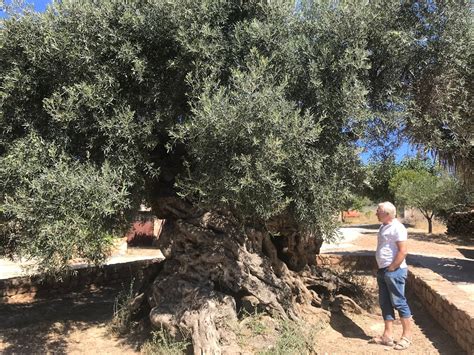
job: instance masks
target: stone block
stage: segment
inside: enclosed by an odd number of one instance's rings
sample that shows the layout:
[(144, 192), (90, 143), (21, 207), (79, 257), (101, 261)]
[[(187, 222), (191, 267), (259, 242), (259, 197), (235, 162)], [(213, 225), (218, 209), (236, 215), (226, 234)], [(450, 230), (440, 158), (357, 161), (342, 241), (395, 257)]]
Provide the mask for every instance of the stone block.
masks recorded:
[(469, 321), (470, 319), (470, 317), (466, 311), (462, 310), (458, 310), (457, 312), (457, 316), (462, 319), (466, 321)]
[(439, 316), (439, 312), (438, 314), (433, 308), (428, 308), (426, 309), (431, 316), (438, 322), (440, 322)]
[(23, 294), (28, 293), (30, 292), (30, 288), (29, 285), (22, 285), (17, 288), (17, 294)]
[(9, 297), (13, 296), (17, 294), (17, 288), (15, 287), (9, 286), (8, 288), (7, 286), (6, 292), (6, 296)]
[(462, 319), (462, 328), (465, 332), (466, 335), (470, 334), (472, 338), (473, 335), (474, 336), (472, 332), (470, 332), (470, 321), (466, 318), (464, 319)]
[(467, 320), (458, 318), (460, 319), (458, 319), (456, 320), (458, 324), (458, 331), (462, 334), (460, 335), (464, 336), (470, 332), (469, 329), (469, 323)]
[(467, 345), (471, 344), (471, 333), (465, 332), (464, 332), (461, 337), (464, 341), (466, 344)]
[(458, 338), (457, 341), (457, 342), (462, 349), (466, 351), (467, 351), (468, 347), (468, 345), (466, 341), (462, 338)]
[(423, 287), (422, 285), (424, 292), (427, 296), (432, 294), (432, 289), (428, 287), (424, 284), (423, 283)]
[(70, 289), (75, 289), (77, 288), (79, 284), (79, 280), (76, 278), (74, 279), (72, 279), (69, 285), (70, 287)]
[(449, 328), (453, 328), (454, 326), (454, 322), (453, 318), (452, 318), (450, 313), (446, 312), (443, 312), (443, 316), (442, 317), (444, 320), (445, 325)]
[(425, 300), (427, 303), (427, 304), (431, 305), (433, 302), (433, 296), (430, 291), (426, 290), (425, 296)]
[(16, 278), (12, 278), (8, 280), (7, 281), (7, 287), (17, 287), (25, 283), (25, 279), (24, 281), (23, 278), (18, 277)]
[(96, 283), (100, 284), (104, 282), (104, 275), (103, 273), (99, 273), (96, 277), (95, 279), (95, 283)]
[(456, 319), (454, 322), (454, 326), (453, 327), (456, 332), (460, 332), (458, 331), (463, 327), (460, 325), (460, 321)]

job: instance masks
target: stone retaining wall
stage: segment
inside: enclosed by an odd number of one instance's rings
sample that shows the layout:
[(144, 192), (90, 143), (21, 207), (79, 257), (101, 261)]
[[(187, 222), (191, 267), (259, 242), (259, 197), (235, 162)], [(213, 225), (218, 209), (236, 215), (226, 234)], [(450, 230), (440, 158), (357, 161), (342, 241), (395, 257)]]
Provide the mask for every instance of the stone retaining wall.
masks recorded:
[[(410, 265), (408, 274), (407, 285), (407, 290), (417, 296), (420, 300), (424, 307), (437, 321), (455, 340), (468, 354), (474, 354), (474, 312), (473, 301), (471, 301), (466, 293), (439, 275), (428, 269)], [(340, 267), (344, 269), (376, 270), (377, 266), (373, 255), (337, 255), (323, 254), (316, 257), (316, 264), (322, 266)]]
[(412, 289), (416, 295), (421, 301), (425, 308), (468, 354), (474, 354), (474, 310), (473, 303), (465, 292), (461, 290), (451, 283), (429, 269), (410, 266), (407, 283), (408, 288)]
[(17, 277), (0, 280), (0, 303), (9, 303), (30, 302), (34, 300), (55, 297), (72, 292), (84, 291), (88, 290), (92, 291), (97, 288), (103, 286), (123, 285), (129, 286), (133, 279), (135, 286), (145, 282), (155, 275), (159, 267), (159, 261), (155, 259), (149, 259), (116, 264), (106, 265), (99, 267), (90, 267), (78, 268), (71, 273), (60, 280), (49, 278), (40, 278), (36, 276), (30, 277), (26, 276), (22, 277)]
[(330, 267), (340, 267), (344, 269), (363, 270), (377, 270), (377, 264), (374, 255), (366, 254), (319, 254), (316, 258), (316, 264), (320, 266)]

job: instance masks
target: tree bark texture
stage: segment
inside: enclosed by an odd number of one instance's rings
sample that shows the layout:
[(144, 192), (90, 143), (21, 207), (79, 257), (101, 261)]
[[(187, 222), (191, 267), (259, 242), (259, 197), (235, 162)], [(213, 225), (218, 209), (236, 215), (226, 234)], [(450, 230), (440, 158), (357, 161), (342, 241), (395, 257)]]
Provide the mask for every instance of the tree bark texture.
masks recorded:
[(432, 234), (433, 227), (432, 224), (432, 216), (431, 218), (427, 218), (428, 224), (428, 233), (431, 234)]
[[(279, 221), (275, 220), (265, 229), (244, 228), (229, 212), (202, 212), (185, 204), (181, 201), (168, 199), (166, 204), (161, 204), (160, 218), (167, 217), (158, 245), (166, 258), (163, 267), (148, 293), (148, 302), (151, 307), (150, 319), (154, 327), (164, 329), (177, 339), (184, 338), (191, 339), (194, 354), (215, 354), (236, 352), (236, 335), (225, 325), (235, 320), (241, 311), (276, 314), (283, 318), (298, 319), (300, 306), (320, 307), (324, 299), (329, 299), (348, 286), (332, 274), (317, 269), (313, 264), (322, 242), (311, 235), (299, 235), (283, 218)], [(281, 232), (277, 238), (269, 230)]]

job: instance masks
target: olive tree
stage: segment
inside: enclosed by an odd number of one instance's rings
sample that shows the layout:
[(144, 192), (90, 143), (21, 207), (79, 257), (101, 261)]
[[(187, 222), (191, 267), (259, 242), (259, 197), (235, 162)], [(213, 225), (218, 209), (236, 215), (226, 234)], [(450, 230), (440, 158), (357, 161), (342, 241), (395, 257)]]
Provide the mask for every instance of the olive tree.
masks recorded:
[(426, 219), (428, 223), (428, 233), (432, 233), (432, 226), (433, 218), (452, 208), (463, 201), (463, 195), (460, 184), (456, 179), (445, 174), (436, 174), (425, 171), (415, 170), (402, 170), (394, 176), (390, 183), (392, 190), (398, 203), (418, 209)]

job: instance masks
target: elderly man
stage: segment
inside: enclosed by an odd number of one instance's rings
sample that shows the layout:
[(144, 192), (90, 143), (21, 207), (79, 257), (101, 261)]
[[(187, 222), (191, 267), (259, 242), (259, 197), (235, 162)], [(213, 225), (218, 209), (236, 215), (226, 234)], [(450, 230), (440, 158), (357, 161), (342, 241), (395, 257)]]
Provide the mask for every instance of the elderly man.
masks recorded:
[[(407, 265), (405, 260), (407, 253), (407, 230), (396, 218), (396, 208), (392, 203), (388, 202), (379, 203), (376, 213), (378, 219), (382, 224), (379, 229), (378, 234), (376, 257), (378, 266), (377, 279), (379, 290), (379, 301), (385, 325), (384, 332), (381, 337), (374, 338), (369, 342), (390, 346), (394, 346), (394, 349), (401, 350), (407, 349), (411, 343), (410, 339), (411, 333), (411, 312), (405, 297), (405, 284), (407, 276)], [(400, 341), (395, 345), (393, 338), (393, 324), (395, 317), (394, 308), (398, 311), (403, 330)]]

